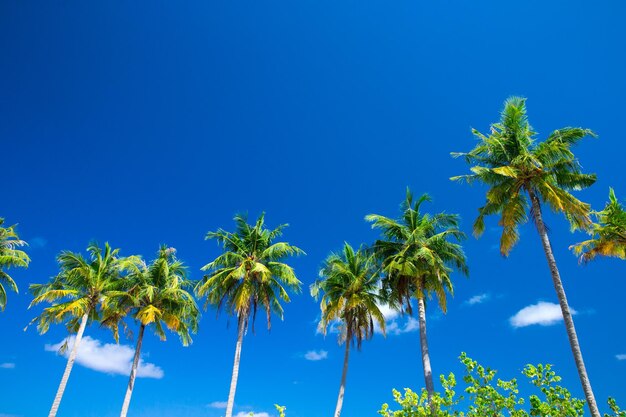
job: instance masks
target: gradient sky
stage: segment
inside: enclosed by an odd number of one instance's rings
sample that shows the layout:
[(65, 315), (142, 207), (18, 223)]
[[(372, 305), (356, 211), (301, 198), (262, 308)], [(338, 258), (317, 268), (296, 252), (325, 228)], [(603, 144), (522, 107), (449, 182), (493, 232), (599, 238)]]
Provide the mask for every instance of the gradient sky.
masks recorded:
[[(272, 403), (286, 404), (289, 417), (323, 417), (334, 411), (343, 352), (334, 335), (316, 335), (317, 304), (307, 293), (323, 258), (347, 241), (356, 245), (378, 237), (362, 219), (368, 212), (396, 216), (406, 187), (435, 198), (427, 210), (460, 213), (468, 233), (485, 189), (452, 183), (448, 178), (468, 171), (463, 161), (451, 159), (448, 153), (472, 148), (471, 126), (484, 131), (496, 120), (506, 96), (526, 95), (531, 123), (541, 135), (569, 124), (592, 128), (601, 138), (585, 141), (575, 149), (585, 170), (598, 173), (598, 183), (578, 196), (600, 209), (611, 185), (626, 200), (623, 171), (626, 80), (626, 6), (621, 1), (400, 1), (148, 2), (29, 2), (9, 0), (0, 3), (0, 139), (3, 175), (0, 213), (30, 244), (31, 268), (11, 272), (21, 288), (0, 316), (0, 416), (38, 417), (47, 413), (66, 362), (53, 349), (67, 335), (61, 325), (42, 336), (24, 327), (40, 309), (28, 310), (27, 284), (45, 281), (56, 272), (55, 255), (62, 250), (82, 251), (93, 238), (151, 260), (160, 244), (174, 246), (197, 280), (201, 267), (220, 252), (214, 242), (203, 241), (206, 231), (233, 227), (232, 215), (243, 210), (253, 217), (266, 210), (268, 224), (290, 223), (284, 237), (308, 253), (292, 262), (306, 290), (285, 307), (285, 321), (275, 320), (269, 335), (262, 319), (244, 341), (235, 411), (275, 414)], [(457, 358), (461, 351), (499, 370), (503, 378), (519, 377), (525, 363), (552, 362), (576, 396), (582, 395), (562, 322), (514, 328), (510, 319), (527, 306), (557, 301), (537, 233), (529, 224), (522, 229), (521, 241), (507, 260), (499, 256), (497, 222), (491, 218), (484, 237), (464, 242), (472, 274), (469, 279), (455, 275), (456, 291), (445, 317), (429, 305), (429, 334), (434, 374), (461, 371)], [(208, 310), (192, 346), (184, 349), (174, 335), (163, 343), (150, 333), (144, 341), (145, 376), (137, 381), (130, 411), (132, 417), (219, 417), (224, 411), (217, 407), (228, 395), (237, 324)], [(626, 406), (625, 263), (603, 259), (581, 268), (567, 247), (585, 236), (571, 233), (564, 219), (547, 213), (555, 253), (572, 307), (588, 371), (602, 410), (609, 394)], [(391, 400), (391, 388), (423, 387), (418, 335), (409, 319), (390, 317), (391, 335), (377, 335), (351, 358), (343, 416), (374, 415), (382, 403)], [(91, 325), (85, 333), (93, 353), (74, 368), (59, 412), (62, 417), (109, 417), (119, 413), (128, 378), (111, 370), (126, 368), (132, 340), (113, 347), (111, 335)], [(540, 304), (540, 316), (550, 317), (549, 304)]]

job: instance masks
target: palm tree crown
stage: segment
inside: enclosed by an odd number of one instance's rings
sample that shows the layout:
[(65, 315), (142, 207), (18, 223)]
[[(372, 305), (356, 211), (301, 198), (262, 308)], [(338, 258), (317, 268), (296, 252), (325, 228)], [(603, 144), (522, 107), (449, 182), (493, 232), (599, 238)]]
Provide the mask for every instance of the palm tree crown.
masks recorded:
[(144, 262), (135, 265), (125, 281), (124, 290), (109, 292), (105, 307), (105, 319), (114, 322), (128, 314), (143, 326), (151, 326), (156, 334), (162, 340), (166, 340), (165, 328), (178, 334), (184, 346), (190, 345), (191, 341), (190, 333), (197, 331), (198, 325), (199, 311), (193, 296), (186, 290), (193, 287), (193, 281), (189, 280), (187, 269), (182, 261), (178, 260), (175, 255), (175, 249), (161, 246), (156, 259), (149, 266)]
[(581, 261), (586, 262), (592, 260), (598, 255), (610, 257), (616, 257), (620, 259), (626, 259), (626, 212), (616, 197), (612, 187), (609, 192), (609, 201), (602, 211), (592, 213), (597, 217), (598, 223), (594, 223), (590, 231), (592, 239), (580, 243), (572, 246), (574, 253), (580, 256)]
[(590, 207), (573, 196), (569, 191), (582, 189), (592, 185), (596, 180), (595, 174), (582, 173), (580, 165), (570, 148), (586, 136), (596, 136), (591, 130), (577, 127), (567, 127), (553, 131), (544, 142), (536, 142), (534, 132), (528, 121), (526, 109), (526, 98), (512, 97), (506, 100), (500, 121), (491, 125), (490, 135), (485, 135), (473, 128), (472, 133), (479, 141), (478, 145), (468, 153), (453, 153), (453, 157), (463, 157), (470, 166), (471, 174), (453, 177), (452, 180), (464, 180), (470, 183), (477, 181), (482, 182), (489, 186), (485, 205), (479, 209), (479, 215), (474, 224), (474, 232), (477, 237), (484, 232), (484, 216), (500, 213), (500, 224), (503, 228), (500, 245), (501, 255), (506, 256), (519, 239), (518, 227), (527, 221), (530, 204), (526, 195), (526, 191), (531, 199), (538, 198), (547, 204), (555, 211), (566, 215), (573, 229), (588, 228), (591, 223), (589, 215)]
[(18, 292), (18, 288), (15, 282), (9, 274), (3, 270), (13, 267), (28, 267), (30, 259), (26, 253), (18, 248), (26, 245), (26, 242), (20, 240), (18, 235), (15, 230), (15, 225), (7, 227), (1, 227), (4, 223), (4, 219), (0, 217), (0, 311), (4, 311), (7, 300), (6, 290), (3, 285), (6, 285), (15, 292)]
[(366, 220), (372, 223), (372, 227), (381, 230), (384, 239), (379, 240), (375, 243), (374, 248), (386, 275), (383, 281), (385, 289), (389, 292), (389, 301), (398, 308), (411, 313), (411, 297), (424, 298), (425, 293), (435, 293), (441, 308), (445, 313), (447, 307), (446, 292), (454, 293), (450, 275), (454, 268), (465, 274), (469, 273), (465, 256), (459, 241), (465, 239), (465, 234), (458, 229), (459, 219), (457, 215), (445, 213), (431, 215), (420, 211), (423, 203), (431, 200), (426, 193), (414, 202), (411, 191), (407, 189), (406, 197), (401, 206), (402, 216), (398, 219), (393, 219), (380, 215), (373, 214), (366, 216)]
[(195, 288), (199, 297), (206, 297), (205, 307), (209, 304), (216, 306), (219, 310), (225, 308), (229, 314), (236, 315), (246, 326), (251, 312), (253, 324), (258, 306), (265, 310), (269, 329), (271, 325), (271, 312), (277, 313), (282, 319), (283, 311), (280, 301), (289, 302), (290, 300), (287, 289), (297, 292), (301, 290), (301, 283), (297, 278), (292, 267), (283, 262), (289, 256), (304, 254), (302, 250), (286, 242), (273, 242), (280, 236), (287, 225), (283, 224), (272, 230), (264, 226), (264, 214), (262, 214), (253, 225), (249, 225), (245, 216), (241, 215), (235, 216), (236, 232), (229, 232), (222, 229), (207, 234), (206, 239), (216, 239), (224, 248), (224, 252), (201, 269), (209, 272)]
[(31, 303), (31, 307), (44, 302), (55, 303), (44, 309), (40, 316), (33, 320), (38, 322), (38, 329), (41, 333), (45, 333), (51, 324), (65, 322), (70, 332), (76, 332), (80, 324), (81, 317), (86, 314), (91, 321), (99, 321), (101, 312), (99, 308), (109, 292), (120, 289), (122, 284), (121, 277), (124, 270), (137, 261), (135, 257), (123, 258), (119, 256), (119, 249), (112, 249), (107, 242), (102, 250), (97, 243), (91, 243), (88, 247), (89, 258), (85, 258), (81, 254), (68, 251), (61, 252), (57, 258), (60, 272), (47, 283), (43, 284), (32, 284), (29, 289), (35, 297)]
[(321, 279), (311, 285), (311, 295), (317, 299), (321, 294), (321, 302), (320, 306), (322, 314), (319, 326), (320, 330), (325, 334), (329, 325), (336, 321), (341, 323), (340, 341), (356, 341), (357, 348), (361, 347), (362, 341), (372, 338), (376, 322), (384, 334), (385, 326), (385, 319), (379, 306), (384, 301), (380, 294), (379, 276), (374, 255), (367, 248), (361, 247), (356, 251), (346, 242), (341, 254), (333, 253), (325, 261), (320, 271)]

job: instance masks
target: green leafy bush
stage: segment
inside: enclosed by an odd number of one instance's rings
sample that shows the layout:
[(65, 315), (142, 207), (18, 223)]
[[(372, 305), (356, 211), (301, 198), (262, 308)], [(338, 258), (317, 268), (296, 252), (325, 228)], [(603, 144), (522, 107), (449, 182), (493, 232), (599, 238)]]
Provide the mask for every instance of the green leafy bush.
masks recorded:
[[(462, 352), (460, 359), (465, 368), (463, 380), (466, 385), (463, 395), (457, 396), (455, 389), (457, 385), (455, 375), (451, 373), (446, 377), (442, 375), (440, 379), (443, 393), (436, 392), (429, 404), (426, 389), (419, 394), (407, 388), (402, 393), (393, 389), (394, 402), (401, 408), (393, 411), (388, 404), (384, 404), (378, 414), (384, 417), (556, 417), (583, 417), (585, 401), (574, 397), (567, 389), (559, 385), (561, 379), (552, 369), (552, 365), (526, 365), (522, 373), (537, 390), (537, 394), (531, 394), (527, 401), (519, 396), (517, 379), (505, 380), (496, 378), (496, 371), (481, 365)], [(605, 414), (605, 417), (626, 417), (626, 412), (619, 409), (614, 399), (609, 398), (608, 403), (612, 414)]]
[(615, 401), (613, 398), (609, 398), (608, 401), (609, 408), (611, 409), (612, 414), (607, 414), (605, 413), (604, 417), (626, 417), (626, 411), (620, 410)]
[(281, 406), (277, 404), (274, 404), (274, 406), (279, 414), (279, 417), (285, 417), (285, 412), (286, 408), (285, 406)]

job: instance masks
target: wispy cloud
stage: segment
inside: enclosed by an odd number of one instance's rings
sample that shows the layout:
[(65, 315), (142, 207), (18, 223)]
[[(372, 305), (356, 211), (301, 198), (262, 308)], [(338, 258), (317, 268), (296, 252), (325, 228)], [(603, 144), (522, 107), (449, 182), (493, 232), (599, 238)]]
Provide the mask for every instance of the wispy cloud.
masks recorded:
[(17, 366), (16, 365), (15, 363), (7, 362), (5, 363), (1, 363), (0, 365), (0, 369), (13, 369)]
[[(558, 304), (547, 302), (538, 302), (537, 304), (531, 305), (523, 308), (509, 319), (511, 325), (516, 328), (534, 325), (549, 326), (559, 322), (563, 319), (560, 307)], [(573, 309), (569, 309), (573, 315), (578, 313)]]
[[(413, 332), (419, 329), (419, 324), (417, 320), (409, 316), (402, 316), (398, 310), (393, 309), (387, 305), (383, 304), (378, 306), (385, 319), (386, 335), (398, 335)], [(375, 322), (375, 332), (382, 333), (382, 331), (379, 326)]]
[[(339, 334), (341, 330), (341, 322), (338, 320), (333, 320), (333, 321), (329, 323), (326, 329), (326, 333), (333, 334)], [(323, 329), (319, 326), (319, 322), (316, 328), (316, 334), (324, 334)]]
[(241, 411), (234, 415), (234, 417), (270, 417), (270, 415), (266, 412), (258, 412), (260, 413), (252, 412)]
[(328, 355), (328, 352), (324, 350), (314, 351), (316, 350), (312, 350), (310, 351), (309, 351), (304, 354), (304, 358), (309, 361), (318, 361), (322, 360), (327, 359)]
[[(110, 343), (103, 343), (86, 335), (82, 340), (78, 348), (78, 352), (76, 362), (87, 368), (100, 372), (112, 374), (129, 375), (134, 354), (134, 349), (132, 346)], [(137, 377), (161, 379), (164, 375), (163, 370), (155, 364), (147, 363), (140, 359), (137, 371)], [(57, 352), (63, 344), (65, 340), (53, 345), (45, 344), (45, 351)], [(75, 340), (75, 336), (68, 337), (68, 348), (65, 352), (63, 356), (68, 357)]]
[[(416, 331), (420, 328), (417, 320), (407, 315), (403, 316), (400, 312), (392, 308), (386, 304), (382, 304), (378, 306), (385, 319), (386, 335), (398, 335)], [(333, 333), (337, 334), (341, 332), (341, 321), (336, 320), (328, 324), (327, 333)], [(374, 323), (374, 331), (379, 334), (382, 334), (382, 330), (376, 321)], [(321, 334), (322, 332), (319, 326), (316, 331), (317, 334)]]
[(464, 302), (466, 303), (464, 304), (471, 306), (484, 303), (488, 301), (491, 297), (489, 293), (485, 293), (481, 294), (475, 295)]
[(225, 409), (227, 406), (227, 402), (225, 401), (215, 401), (207, 405), (209, 407), (217, 409)]
[(34, 237), (28, 240), (28, 242), (30, 248), (37, 249), (45, 247), (48, 243), (46, 239), (42, 237)]
[(392, 309), (389, 305), (385, 304), (381, 304), (383, 305), (378, 305), (378, 306), (386, 321), (392, 321), (398, 317), (400, 316), (400, 312), (396, 309)]
[(626, 354), (617, 354), (616, 357), (616, 359), (622, 361), (622, 360), (626, 360)]
[[(413, 332), (419, 330), (419, 324), (418, 320), (412, 317), (408, 316), (404, 320), (400, 319), (395, 319), (391, 321), (386, 323), (386, 335), (398, 335)], [(380, 329), (377, 330), (380, 332)]]
[(418, 320), (411, 317), (409, 317), (402, 331), (403, 333), (407, 333), (412, 332), (419, 330), (419, 324)]

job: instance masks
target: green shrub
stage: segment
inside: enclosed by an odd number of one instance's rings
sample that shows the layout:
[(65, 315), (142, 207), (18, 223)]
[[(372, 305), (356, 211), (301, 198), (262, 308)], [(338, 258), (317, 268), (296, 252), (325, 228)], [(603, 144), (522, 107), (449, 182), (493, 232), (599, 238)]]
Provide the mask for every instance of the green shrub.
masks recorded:
[(609, 397), (608, 402), (609, 407), (611, 410), (612, 414), (604, 414), (605, 417), (626, 417), (626, 411), (622, 411), (617, 405), (614, 399)]
[(285, 406), (281, 406), (277, 404), (274, 404), (274, 406), (279, 414), (279, 417), (285, 417), (285, 412), (286, 408)]
[[(393, 411), (388, 404), (383, 404), (379, 414), (384, 417), (553, 417), (583, 417), (585, 401), (572, 396), (568, 390), (557, 384), (562, 380), (552, 369), (551, 365), (526, 365), (522, 373), (537, 390), (536, 394), (531, 394), (527, 401), (519, 396), (517, 379), (505, 380), (496, 378), (496, 371), (481, 365), (462, 352), (460, 359), (465, 368), (463, 380), (466, 385), (463, 395), (457, 396), (455, 391), (456, 383), (455, 375), (451, 373), (446, 377), (442, 375), (440, 381), (444, 392), (435, 394), (429, 404), (426, 389), (419, 394), (407, 388), (401, 393), (394, 389), (393, 394), (394, 400), (401, 408)], [(609, 398), (608, 403), (612, 414), (605, 414), (605, 417), (626, 417), (626, 411), (621, 411), (613, 399)]]

